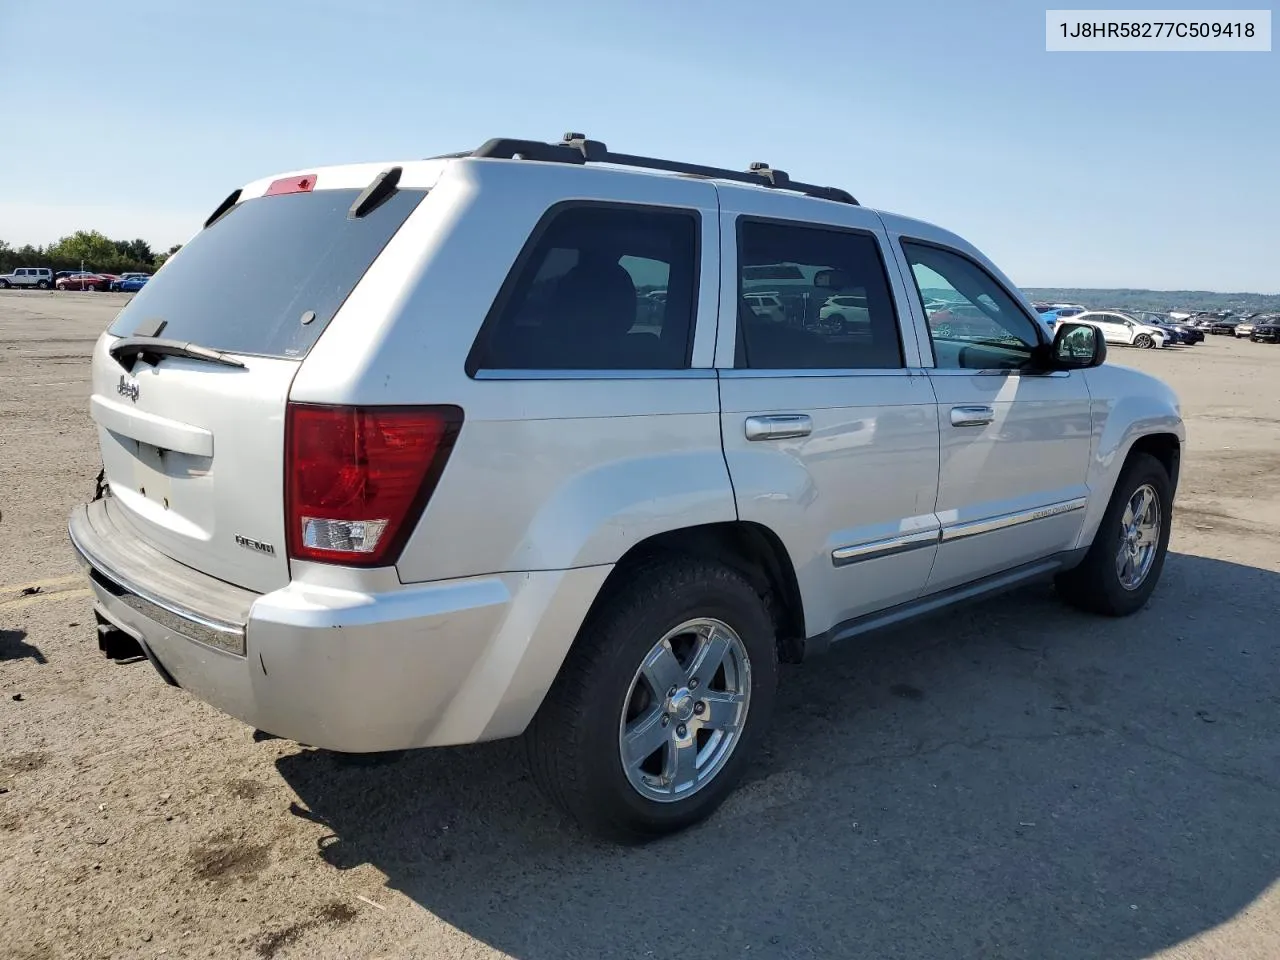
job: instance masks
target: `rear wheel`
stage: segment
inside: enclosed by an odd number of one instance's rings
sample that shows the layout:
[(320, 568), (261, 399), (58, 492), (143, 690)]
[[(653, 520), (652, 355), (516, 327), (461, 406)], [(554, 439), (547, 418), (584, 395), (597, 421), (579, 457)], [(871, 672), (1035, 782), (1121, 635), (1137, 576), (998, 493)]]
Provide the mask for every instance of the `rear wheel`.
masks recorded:
[(1139, 348), (1148, 349), (1153, 348), (1155, 344), (1153, 338), (1147, 334), (1139, 334), (1134, 341), (1134, 345)]
[(680, 830), (709, 816), (732, 790), (766, 731), (772, 710), (777, 674), (774, 626), (764, 601), (741, 575), (719, 564), (687, 558), (675, 558), (640, 568), (589, 617), (525, 737), (531, 768), (541, 790), (586, 828), (606, 838), (635, 842)]
[(97, 292), (99, 289), (99, 285), (91, 283), (87, 285), (86, 290), (93, 292)]
[(1146, 603), (1158, 582), (1166, 555), (1172, 520), (1172, 483), (1162, 463), (1150, 455), (1138, 453), (1125, 466), (1086, 557), (1078, 567), (1055, 578), (1058, 592), (1070, 603), (1084, 610), (1110, 616), (1126, 616), (1137, 611)]

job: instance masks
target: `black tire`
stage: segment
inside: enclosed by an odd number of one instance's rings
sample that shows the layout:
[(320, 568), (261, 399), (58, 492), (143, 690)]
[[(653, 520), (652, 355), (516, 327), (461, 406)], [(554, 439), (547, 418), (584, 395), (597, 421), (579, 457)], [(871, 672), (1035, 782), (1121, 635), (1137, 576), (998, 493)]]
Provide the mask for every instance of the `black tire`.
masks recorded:
[(1134, 341), (1134, 346), (1145, 349), (1149, 349), (1154, 348), (1154, 340), (1149, 334), (1139, 334)]
[[(1115, 617), (1129, 616), (1144, 607), (1158, 583), (1166, 556), (1172, 523), (1173, 485), (1162, 463), (1148, 454), (1134, 453), (1122, 470), (1091, 547), (1079, 566), (1058, 576), (1055, 581), (1058, 593), (1069, 603), (1088, 612)], [(1150, 484), (1156, 491), (1160, 513), (1160, 528), (1154, 560), (1146, 577), (1135, 590), (1126, 589), (1121, 583), (1116, 564), (1123, 513), (1131, 497), (1143, 484)]]
[[(591, 612), (524, 738), (534, 780), (548, 797), (594, 835), (633, 844), (681, 830), (709, 816), (733, 789), (769, 727), (776, 689), (777, 659), (774, 623), (765, 602), (742, 575), (717, 563), (677, 556), (637, 568), (622, 585)], [(667, 632), (696, 617), (715, 617), (737, 631), (751, 664), (750, 702), (739, 739), (718, 774), (685, 799), (667, 802), (648, 799), (629, 783), (620, 758), (618, 726), (633, 679), (649, 651)]]
[(46, 281), (42, 280), (37, 282), (37, 288), (41, 290), (49, 290), (50, 284)]
[(0, 289), (9, 289), (11, 285), (8, 281), (0, 280)]

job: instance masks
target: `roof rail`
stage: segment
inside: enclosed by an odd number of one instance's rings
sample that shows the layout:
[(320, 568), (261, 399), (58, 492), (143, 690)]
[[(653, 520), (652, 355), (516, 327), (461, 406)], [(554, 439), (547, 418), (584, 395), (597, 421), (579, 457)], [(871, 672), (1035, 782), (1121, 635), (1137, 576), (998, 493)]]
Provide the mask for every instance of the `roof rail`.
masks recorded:
[(603, 142), (591, 140), (581, 133), (570, 132), (558, 143), (506, 138), (491, 139), (470, 153), (450, 154), (445, 157), (465, 157), (501, 159), (515, 159), (572, 164), (605, 163), (669, 172), (689, 176), (728, 180), (776, 189), (794, 191), (808, 196), (854, 205), (859, 203), (851, 194), (840, 188), (815, 185), (793, 180), (784, 171), (773, 169), (767, 163), (753, 162), (746, 171), (699, 165), (642, 156), (610, 152)]

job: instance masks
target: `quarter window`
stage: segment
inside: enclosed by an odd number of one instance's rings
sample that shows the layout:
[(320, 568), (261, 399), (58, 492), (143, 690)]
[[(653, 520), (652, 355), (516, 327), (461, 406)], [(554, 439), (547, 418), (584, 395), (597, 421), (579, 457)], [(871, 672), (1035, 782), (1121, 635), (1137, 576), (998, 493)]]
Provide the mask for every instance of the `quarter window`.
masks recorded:
[(938, 305), (926, 310), (936, 366), (941, 369), (1019, 369), (1027, 366), (1040, 340), (1034, 322), (1004, 289), (986, 271), (971, 260), (957, 253), (931, 246), (903, 241), (903, 246), (923, 302), (936, 301)]
[(470, 354), (468, 370), (673, 370), (687, 367), (695, 317), (698, 264), (698, 214), (693, 211), (672, 211), (620, 205), (572, 205), (553, 211), (513, 269)]
[(735, 367), (755, 369), (878, 369), (903, 367), (903, 357), (894, 307), (878, 243), (871, 234), (793, 224), (746, 220), (739, 224), (739, 264), (738, 331)]

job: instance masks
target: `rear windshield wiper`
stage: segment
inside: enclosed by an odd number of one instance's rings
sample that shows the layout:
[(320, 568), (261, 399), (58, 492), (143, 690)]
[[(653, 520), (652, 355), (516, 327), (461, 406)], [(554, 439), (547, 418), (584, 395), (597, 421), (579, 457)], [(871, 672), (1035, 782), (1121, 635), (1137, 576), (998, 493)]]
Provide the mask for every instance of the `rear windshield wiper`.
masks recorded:
[(132, 336), (123, 338), (111, 345), (109, 352), (114, 359), (123, 364), (126, 359), (140, 357), (145, 361), (151, 362), (165, 356), (182, 357), (210, 362), (243, 369), (246, 364), (219, 351), (191, 343), (156, 337)]

